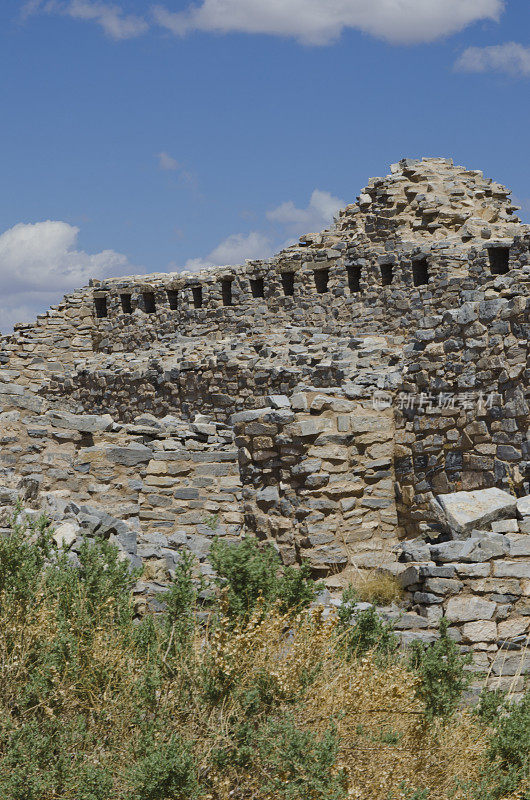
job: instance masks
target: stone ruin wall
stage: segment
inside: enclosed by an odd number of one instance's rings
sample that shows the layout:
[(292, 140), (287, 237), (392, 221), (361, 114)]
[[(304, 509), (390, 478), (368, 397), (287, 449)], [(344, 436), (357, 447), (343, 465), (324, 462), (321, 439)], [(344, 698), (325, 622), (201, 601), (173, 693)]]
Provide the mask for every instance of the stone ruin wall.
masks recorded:
[[(354, 569), (383, 569), (404, 576), (411, 612), (395, 620), (403, 638), (436, 636), (437, 616), (462, 600), (463, 617), (453, 619), (455, 638), (475, 653), (476, 667), (520, 682), (513, 656), (507, 667), (494, 666), (505, 653), (498, 640), (528, 628), (528, 546), (523, 521), (518, 530), (490, 533), (505, 538), (478, 557), (427, 550), (402, 554), (399, 541), (418, 535), (433, 543), (440, 532), (431, 509), (433, 494), (500, 486), (519, 496), (530, 493), (528, 340), (529, 330), (530, 233), (514, 219), (505, 189), (474, 172), (431, 160), (400, 163), (390, 178), (373, 180), (354, 205), (342, 212), (332, 230), (306, 237), (276, 258), (192, 276), (157, 276), (101, 282), (71, 294), (58, 306), (0, 342), (0, 505), (17, 492), (36, 502), (44, 499), (55, 519), (84, 531), (108, 529), (131, 561), (147, 565), (139, 602), (155, 603), (183, 548), (197, 555), (203, 573), (209, 575), (208, 551), (215, 534), (237, 539), (247, 530), (273, 542), (287, 564), (307, 558), (316, 574), (325, 576), (331, 589), (338, 587)], [(422, 407), (406, 407), (405, 396), (423, 397)], [(442, 395), (452, 396), (454, 406), (439, 408)], [(476, 406), (480, 395), (494, 398), (490, 406)], [(293, 272), (293, 295), (281, 274)], [(196, 289), (202, 288), (202, 308), (195, 308)], [(372, 404), (376, 393), (382, 394), (382, 406)], [(86, 412), (113, 416), (89, 418)]]

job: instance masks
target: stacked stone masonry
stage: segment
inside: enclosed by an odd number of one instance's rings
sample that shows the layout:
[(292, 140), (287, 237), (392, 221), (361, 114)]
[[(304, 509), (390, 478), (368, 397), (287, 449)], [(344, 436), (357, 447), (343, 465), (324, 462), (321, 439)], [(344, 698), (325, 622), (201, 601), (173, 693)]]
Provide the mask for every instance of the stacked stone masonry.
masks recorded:
[(411, 576), (411, 565), (399, 542), (423, 540), (425, 548), (409, 592), (410, 614), (397, 625), (432, 636), (442, 609), (451, 617), (457, 604), (494, 603), (493, 615), (454, 621), (455, 636), (477, 653), (477, 665), (491, 667), (508, 631), (528, 632), (525, 575), (501, 575), (502, 570), (524, 572), (530, 563), (524, 517), (516, 513), (518, 530), (478, 530), (503, 543), (483, 561), (440, 557), (439, 547), (460, 545), (451, 526), (441, 525), (434, 497), (495, 487), (519, 499), (530, 493), (529, 381), (530, 227), (521, 224), (504, 186), (442, 158), (400, 161), (386, 178), (374, 178), (329, 230), (309, 235), (271, 259), (189, 273), (159, 274), (93, 281), (29, 324), (0, 340), (0, 499), (5, 523), (15, 495), (21, 494), (34, 512), (44, 505), (70, 537), (99, 531), (115, 537), (132, 564), (145, 564), (145, 584), (138, 595), (153, 603), (185, 548), (194, 552), (205, 576), (211, 573), (207, 555), (215, 534), (236, 540), (247, 532), (274, 543), (286, 564), (306, 559), (331, 589), (341, 587), (357, 570), (378, 569)]

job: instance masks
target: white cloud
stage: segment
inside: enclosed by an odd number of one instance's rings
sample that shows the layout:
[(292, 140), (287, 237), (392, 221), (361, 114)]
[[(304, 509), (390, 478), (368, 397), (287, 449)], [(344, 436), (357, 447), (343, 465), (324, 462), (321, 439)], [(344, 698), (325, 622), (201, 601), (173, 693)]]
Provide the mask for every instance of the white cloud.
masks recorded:
[(338, 211), (345, 206), (346, 202), (332, 195), (328, 192), (315, 189), (312, 194), (309, 205), (305, 208), (297, 208), (292, 201), (286, 202), (267, 213), (267, 219), (271, 222), (284, 225), (289, 233), (296, 236), (306, 233), (319, 231), (330, 225)]
[(224, 240), (204, 258), (194, 258), (189, 260), (183, 269), (193, 272), (214, 266), (237, 265), (242, 264), (247, 260), (267, 258), (296, 241), (301, 234), (319, 231), (329, 226), (339, 209), (345, 206), (345, 202), (326, 191), (314, 189), (308, 207), (298, 208), (293, 201), (287, 201), (266, 213), (266, 220), (273, 225), (268, 232), (256, 230), (246, 234), (241, 233), (231, 235)]
[(34, 318), (35, 314), (47, 308), (51, 302), (66, 292), (86, 284), (89, 279), (124, 274), (132, 271), (126, 256), (109, 249), (92, 255), (76, 248), (79, 229), (64, 222), (56, 221), (46, 221), (33, 224), (20, 223), (0, 235), (0, 325), (4, 330), (21, 316), (23, 321)]
[(201, 0), (184, 10), (175, 12), (160, 4), (153, 7), (151, 19), (124, 12), (121, 6), (102, 0), (28, 0), (22, 11), (23, 18), (38, 12), (64, 14), (76, 19), (92, 21), (100, 25), (106, 34), (115, 39), (127, 39), (140, 36), (156, 24), (178, 36), (183, 36), (194, 31), (221, 33), (234, 32), (292, 37), (305, 44), (326, 45), (337, 39), (345, 29), (352, 28), (396, 44), (412, 44), (431, 41), (458, 32), (470, 24), (482, 20), (498, 20), (505, 6), (506, 0)]
[(293, 37), (306, 44), (324, 45), (336, 40), (345, 28), (354, 28), (396, 44), (411, 44), (430, 41), (459, 31), (474, 22), (487, 19), (498, 20), (505, 6), (504, 0), (202, 0), (201, 6), (189, 6), (186, 11), (173, 12), (161, 5), (155, 6), (153, 13), (157, 23), (176, 35), (183, 36), (193, 31), (206, 31), (220, 33), (236, 32), (275, 35)]
[(471, 47), (465, 50), (455, 64), (456, 69), (460, 71), (481, 73), (489, 71), (503, 72), (517, 76), (530, 76), (530, 48), (514, 42), (510, 42), (499, 45), (484, 47)]
[(180, 169), (180, 163), (166, 152), (162, 152), (156, 155), (159, 160), (159, 168), (166, 171), (176, 171)]
[(122, 40), (134, 38), (146, 33), (150, 26), (146, 20), (136, 15), (125, 13), (119, 6), (96, 0), (70, 0), (66, 2), (62, 0), (30, 0), (24, 7), (22, 13), (23, 18), (39, 12), (44, 13), (65, 15), (77, 20), (94, 22), (100, 26), (108, 37), (118, 40)]
[(254, 259), (267, 258), (272, 254), (273, 244), (268, 236), (257, 231), (246, 234), (232, 234), (224, 240), (204, 259), (196, 258), (188, 260), (184, 269), (193, 272), (213, 266), (238, 265), (244, 263), (246, 259)]

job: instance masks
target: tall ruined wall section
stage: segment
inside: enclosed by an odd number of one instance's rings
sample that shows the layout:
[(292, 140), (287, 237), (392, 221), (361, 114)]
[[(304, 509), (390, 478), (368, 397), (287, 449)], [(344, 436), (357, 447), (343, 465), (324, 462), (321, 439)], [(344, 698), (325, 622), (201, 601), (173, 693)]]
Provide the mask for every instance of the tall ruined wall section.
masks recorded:
[[(424, 517), (430, 492), (504, 484), (523, 492), (528, 481), (528, 282), (530, 258), (530, 232), (518, 222), (505, 187), (441, 158), (396, 163), (389, 177), (372, 179), (354, 204), (344, 209), (328, 232), (308, 235), (273, 259), (188, 274), (160, 274), (102, 281), (73, 293), (31, 325), (18, 326), (14, 336), (1, 340), (0, 360), (14, 381), (49, 401), (76, 411), (111, 412), (116, 419), (129, 424), (142, 412), (161, 416), (177, 413), (190, 420), (199, 412), (225, 424), (233, 413), (266, 408), (268, 396), (338, 390), (349, 401), (361, 400), (368, 407), (376, 391), (386, 391), (394, 417), (392, 477), (401, 529), (413, 534)], [(483, 411), (477, 404), (481, 395), (493, 399)]]
[(428, 517), (429, 492), (444, 493), (498, 486), (519, 494), (530, 492), (530, 267), (522, 267), (516, 276), (498, 278), (486, 292), (470, 291), (465, 294), (466, 302), (440, 315), (425, 317), (410, 344), (406, 346), (404, 380), (394, 401), (396, 409), (396, 467), (398, 498), (403, 521), (419, 523)]

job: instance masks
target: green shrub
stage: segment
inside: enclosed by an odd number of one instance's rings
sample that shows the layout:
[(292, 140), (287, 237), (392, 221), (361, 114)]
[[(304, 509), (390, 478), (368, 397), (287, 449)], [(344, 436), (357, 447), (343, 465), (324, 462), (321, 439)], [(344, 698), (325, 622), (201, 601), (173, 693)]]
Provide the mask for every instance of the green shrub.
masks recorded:
[(15, 613), (24, 615), (30, 610), (42, 578), (43, 566), (54, 550), (49, 528), (49, 522), (44, 515), (36, 520), (16, 521), (20, 516), (20, 511), (11, 520), (11, 531), (9, 535), (0, 537), (0, 604), (4, 603)]
[(197, 599), (197, 590), (193, 576), (193, 567), (195, 559), (191, 553), (184, 552), (175, 570), (175, 576), (172, 581), (167, 592), (162, 596), (166, 606), (165, 622), (166, 632), (169, 639), (168, 644), (168, 652), (190, 647), (196, 623)]
[(269, 777), (261, 788), (262, 792), (271, 793), (274, 798), (289, 800), (344, 800), (347, 782), (344, 770), (337, 770), (339, 742), (336, 730), (332, 727), (319, 736), (311, 732), (300, 730), (290, 716), (285, 715), (268, 721), (257, 732), (257, 748), (261, 764), (261, 772)]
[(488, 790), (482, 797), (486, 800), (499, 800), (517, 789), (522, 785), (526, 785), (526, 792), (520, 796), (522, 800), (530, 800), (530, 693), (527, 692), (522, 700), (509, 706), (507, 712), (498, 716), (494, 732), (491, 737), (487, 753), (488, 765), (486, 773)]
[(480, 695), (479, 702), (474, 712), (478, 718), (482, 720), (485, 724), (490, 725), (494, 723), (505, 706), (506, 698), (506, 692), (499, 690), (490, 690), (484, 689)]
[(230, 544), (218, 539), (214, 541), (211, 552), (211, 562), (217, 573), (217, 585), (226, 591), (228, 611), (233, 617), (248, 617), (261, 601), (265, 612), (278, 602), (282, 612), (297, 611), (309, 605), (322, 587), (310, 578), (310, 571), (306, 564), (299, 569), (288, 567), (282, 571), (278, 555), (270, 544), (260, 548), (256, 540), (246, 536), (240, 543)]
[(399, 643), (393, 631), (392, 625), (383, 621), (373, 606), (360, 612), (355, 611), (356, 594), (354, 588), (350, 587), (344, 592), (342, 603), (338, 611), (339, 621), (342, 631), (342, 641), (344, 650), (348, 658), (360, 657), (372, 650), (379, 662), (391, 660), (395, 656)]
[(178, 736), (172, 736), (168, 741), (158, 741), (153, 731), (145, 740), (143, 750), (130, 774), (130, 779), (132, 786), (129, 796), (131, 800), (193, 800), (199, 796), (199, 786), (197, 778), (197, 772), (190, 746)]
[(431, 721), (435, 718), (448, 719), (456, 710), (463, 693), (469, 686), (471, 677), (465, 670), (466, 665), (470, 664), (472, 659), (471, 655), (462, 655), (457, 645), (448, 635), (449, 622), (445, 618), (440, 621), (440, 636), (438, 640), (427, 645), (417, 641), (412, 643), (410, 650), (411, 667), (416, 670), (421, 680), (416, 690), (416, 695), (425, 705), (426, 718)]

